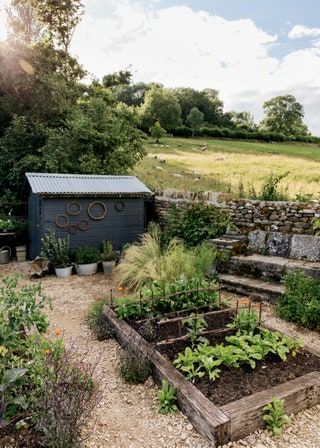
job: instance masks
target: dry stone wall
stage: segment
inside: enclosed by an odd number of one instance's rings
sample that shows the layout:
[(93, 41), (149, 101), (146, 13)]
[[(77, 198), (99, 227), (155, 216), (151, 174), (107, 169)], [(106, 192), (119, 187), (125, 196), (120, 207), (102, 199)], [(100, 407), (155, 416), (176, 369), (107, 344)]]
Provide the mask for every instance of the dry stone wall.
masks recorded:
[(229, 211), (233, 219), (236, 226), (242, 231), (246, 232), (254, 230), (263, 230), (288, 234), (314, 235), (312, 220), (316, 217), (320, 217), (320, 204), (318, 200), (307, 204), (294, 202), (275, 202), (252, 200), (236, 199), (228, 200), (224, 194), (213, 192), (187, 193), (165, 190), (155, 194), (155, 213), (160, 222), (164, 221), (171, 206), (175, 204), (179, 207), (186, 207), (190, 204), (197, 201), (204, 201), (213, 207), (217, 207)]

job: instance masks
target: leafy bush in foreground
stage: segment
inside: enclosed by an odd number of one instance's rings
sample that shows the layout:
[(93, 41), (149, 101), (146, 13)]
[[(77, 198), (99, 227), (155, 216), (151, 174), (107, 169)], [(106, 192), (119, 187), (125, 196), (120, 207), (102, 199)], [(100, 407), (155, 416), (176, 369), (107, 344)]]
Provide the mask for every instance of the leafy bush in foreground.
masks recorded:
[(285, 293), (279, 299), (277, 305), (277, 312), (280, 317), (288, 321), (290, 321), (311, 329), (320, 329), (320, 283), (308, 276), (301, 271), (290, 273), (284, 277)]

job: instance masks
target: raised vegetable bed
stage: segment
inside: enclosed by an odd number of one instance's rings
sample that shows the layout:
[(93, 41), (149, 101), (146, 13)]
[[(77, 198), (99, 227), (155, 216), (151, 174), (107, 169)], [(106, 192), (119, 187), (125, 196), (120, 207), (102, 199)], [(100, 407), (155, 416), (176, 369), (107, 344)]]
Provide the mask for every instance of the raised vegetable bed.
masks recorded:
[[(179, 311), (162, 316), (131, 318), (126, 321), (119, 319), (112, 306), (105, 308), (104, 312), (109, 325), (113, 328), (116, 338), (122, 346), (148, 358), (151, 364), (154, 378), (159, 383), (165, 378), (176, 388), (179, 407), (189, 418), (195, 428), (211, 442), (214, 447), (243, 437), (264, 426), (262, 416), (264, 407), (275, 396), (285, 400), (286, 413), (295, 413), (303, 409), (308, 408), (320, 402), (320, 359), (315, 352), (311, 353), (306, 347), (294, 357), (289, 355), (285, 362), (272, 355), (258, 361), (255, 369), (245, 366), (235, 369), (231, 369), (225, 366), (219, 366), (221, 371), (219, 377), (212, 382), (205, 376), (190, 381), (171, 363), (187, 346), (191, 346), (190, 337), (183, 323), (188, 313), (182, 310), (182, 317)], [(239, 309), (224, 309), (220, 303), (217, 310), (203, 305), (201, 312), (209, 324), (200, 334), (208, 339), (210, 346), (222, 343), (228, 335), (235, 331), (227, 327)], [(252, 308), (250, 304), (242, 308)]]

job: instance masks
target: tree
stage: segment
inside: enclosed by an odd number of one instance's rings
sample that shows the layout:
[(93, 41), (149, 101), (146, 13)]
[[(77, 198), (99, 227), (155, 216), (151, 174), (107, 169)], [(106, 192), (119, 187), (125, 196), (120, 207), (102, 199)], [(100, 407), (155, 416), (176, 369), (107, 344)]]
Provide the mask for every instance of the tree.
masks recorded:
[(187, 125), (187, 117), (191, 109), (195, 107), (204, 114), (204, 122), (210, 125), (216, 125), (220, 124), (221, 119), (223, 112), (223, 102), (219, 98), (217, 90), (211, 89), (207, 89), (200, 91), (190, 88), (178, 88), (173, 90), (180, 105), (182, 112), (182, 120), (183, 124)]
[(140, 109), (140, 113), (142, 120), (143, 129), (149, 129), (158, 121), (163, 128), (167, 131), (181, 125), (181, 109), (177, 99), (172, 90), (155, 85), (154, 85), (145, 93), (145, 100)]
[(257, 125), (255, 124), (253, 115), (249, 112), (245, 111), (239, 112), (232, 111), (234, 112), (229, 113), (231, 114), (231, 121), (237, 128), (246, 130), (251, 132), (257, 130)]
[(281, 133), (287, 136), (292, 135), (308, 135), (309, 133), (307, 126), (303, 123), (304, 113), (304, 108), (296, 99), (293, 95), (276, 96), (263, 104), (263, 108), (266, 116), (260, 125), (260, 129), (270, 132)]
[(188, 116), (187, 117), (187, 122), (190, 126), (192, 130), (193, 136), (195, 131), (202, 123), (203, 125), (204, 118), (204, 114), (201, 112), (200, 112), (198, 108), (194, 107), (195, 108), (192, 108)]
[(140, 106), (143, 104), (146, 92), (149, 90), (152, 84), (148, 84), (141, 82), (142, 83), (130, 84), (124, 84), (118, 85), (112, 88), (115, 98), (118, 102), (122, 102), (130, 106)]
[(159, 122), (156, 122), (150, 129), (150, 134), (152, 138), (155, 138), (157, 144), (158, 143), (159, 143), (161, 138), (165, 137), (166, 133), (166, 132), (161, 126)]
[(124, 85), (130, 85), (131, 83), (132, 75), (131, 71), (127, 70), (120, 70), (120, 71), (110, 74), (104, 76), (102, 80), (102, 85), (107, 88), (111, 88)]

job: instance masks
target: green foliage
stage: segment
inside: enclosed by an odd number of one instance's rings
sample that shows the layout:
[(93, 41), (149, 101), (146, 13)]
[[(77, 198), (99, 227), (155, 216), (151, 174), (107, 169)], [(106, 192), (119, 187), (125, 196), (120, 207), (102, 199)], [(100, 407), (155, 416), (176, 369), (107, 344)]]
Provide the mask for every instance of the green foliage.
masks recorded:
[(293, 322), (310, 329), (320, 329), (320, 291), (319, 282), (308, 276), (301, 271), (288, 273), (284, 278), (285, 292), (279, 299), (276, 309), (279, 316), (284, 319)]
[[(139, 297), (135, 296), (121, 298), (117, 300), (116, 312), (119, 317), (126, 320), (144, 317), (160, 316), (166, 313), (178, 311), (182, 311), (185, 309), (191, 310), (201, 306), (209, 305), (214, 308), (218, 306), (218, 295), (214, 288), (215, 284), (213, 281), (210, 285), (205, 279), (192, 278), (188, 279), (182, 275), (178, 280), (168, 285), (164, 285), (156, 281), (142, 288), (140, 292)], [(210, 290), (204, 290), (210, 287)]]
[(312, 222), (313, 226), (313, 230), (315, 231), (316, 236), (320, 236), (320, 218), (314, 218)]
[(167, 238), (179, 238), (185, 241), (188, 246), (195, 246), (203, 241), (218, 237), (226, 233), (227, 229), (235, 228), (234, 224), (229, 213), (218, 209), (204, 203), (197, 202), (184, 209), (179, 208), (174, 205), (170, 209), (165, 227)]
[(228, 325), (228, 327), (237, 330), (237, 335), (253, 333), (257, 328), (259, 323), (259, 318), (255, 310), (239, 310), (235, 318), (234, 317), (234, 322)]
[(270, 403), (266, 405), (263, 409), (264, 412), (263, 419), (265, 422), (268, 429), (273, 432), (274, 436), (281, 436), (283, 429), (286, 425), (290, 423), (290, 418), (285, 414), (284, 405), (284, 400), (274, 397)]
[(74, 255), (75, 261), (78, 264), (87, 264), (96, 263), (100, 261), (100, 255), (99, 251), (96, 247), (88, 245), (84, 245), (82, 246), (78, 246), (75, 251)]
[(9, 218), (5, 219), (0, 219), (0, 229), (5, 230), (13, 230), (13, 223), (11, 219)]
[(181, 124), (181, 109), (177, 99), (172, 91), (157, 85), (152, 85), (145, 95), (144, 102), (140, 109), (140, 114), (143, 128), (148, 129), (153, 126), (156, 122), (160, 123), (161, 127), (168, 131), (169, 130)]
[(104, 240), (102, 243), (102, 249), (103, 249), (101, 254), (100, 257), (102, 261), (112, 261), (116, 260), (117, 256), (116, 252), (113, 249), (112, 243), (110, 241)]
[(26, 409), (27, 405), (26, 400), (24, 395), (20, 395), (10, 396), (10, 390), (14, 385), (22, 376), (26, 374), (28, 370), (26, 369), (11, 368), (10, 370), (5, 370), (2, 375), (2, 379), (0, 381), (0, 430), (5, 426), (6, 422), (6, 413), (9, 406), (13, 406), (16, 408), (21, 408)]
[(207, 340), (203, 340), (193, 349), (187, 347), (183, 353), (179, 353), (173, 364), (186, 375), (188, 379), (193, 381), (206, 375), (213, 381), (219, 377), (221, 370), (217, 367), (224, 365), (229, 368), (239, 368), (248, 364), (253, 370), (256, 366), (257, 361), (263, 360), (270, 353), (280, 357), (284, 362), (290, 353), (294, 357), (302, 345), (301, 341), (291, 339), (276, 332), (271, 332), (265, 329), (260, 329), (260, 332), (256, 334), (251, 333), (225, 337), (227, 344), (221, 344), (213, 346), (209, 345)]
[(186, 120), (187, 122), (190, 126), (193, 131), (193, 136), (195, 130), (200, 127), (204, 120), (204, 115), (202, 112), (201, 113), (197, 107), (193, 107), (188, 115)]
[(263, 106), (266, 116), (260, 125), (261, 129), (271, 132), (282, 133), (287, 136), (294, 135), (305, 135), (309, 134), (307, 126), (303, 123), (304, 111), (303, 107), (296, 99), (293, 95), (284, 95), (275, 97), (265, 102)]
[(247, 131), (253, 132), (257, 130), (257, 125), (255, 124), (253, 115), (249, 112), (244, 111), (238, 112), (234, 112), (234, 111), (230, 113), (231, 115), (231, 121), (235, 126), (236, 128), (243, 129)]
[(285, 173), (276, 175), (276, 174), (271, 173), (269, 177), (266, 178), (261, 188), (261, 191), (258, 196), (257, 199), (268, 201), (284, 201), (288, 200), (288, 196), (282, 192), (278, 190), (278, 186), (282, 179), (286, 177), (290, 173), (288, 172)]
[(132, 73), (128, 70), (121, 70), (117, 72), (116, 72), (106, 75), (103, 77), (102, 82), (103, 86), (107, 88), (111, 88), (123, 85), (130, 85), (132, 77)]
[(168, 381), (166, 380), (162, 380), (162, 388), (159, 392), (158, 397), (158, 401), (159, 405), (158, 410), (160, 414), (165, 414), (176, 413), (178, 409), (177, 406), (177, 402), (176, 389), (170, 385)]
[(165, 129), (162, 128), (158, 120), (149, 130), (151, 137), (155, 139), (157, 144), (158, 142), (159, 144), (160, 139), (165, 137), (166, 136), (166, 132)]
[(127, 287), (131, 290), (137, 291), (150, 282), (157, 281), (163, 285), (167, 285), (179, 279), (182, 275), (189, 279), (196, 277), (198, 278), (202, 277), (208, 273), (211, 267), (215, 257), (215, 253), (214, 249), (204, 245), (197, 249), (187, 249), (182, 242), (175, 239), (170, 240), (168, 244), (163, 247), (162, 242), (163, 236), (158, 226), (154, 226), (150, 231), (142, 236), (140, 244), (131, 245), (124, 252), (120, 263), (115, 270), (115, 278), (116, 282)]
[(89, 327), (93, 333), (97, 340), (101, 341), (109, 339), (113, 337), (113, 331), (108, 324), (106, 318), (103, 313), (103, 310), (107, 303), (107, 300), (100, 300), (92, 303), (87, 314), (86, 321)]
[(127, 383), (132, 384), (144, 384), (149, 377), (151, 373), (151, 367), (149, 361), (136, 353), (131, 351), (127, 351), (121, 356), (120, 363), (120, 372), (122, 377)]
[(186, 326), (188, 330), (188, 335), (191, 341), (192, 347), (193, 348), (199, 339), (200, 333), (205, 330), (208, 326), (207, 322), (206, 321), (201, 315), (197, 315), (193, 313), (189, 316), (189, 318), (183, 320), (182, 322), (183, 326)]
[(54, 230), (50, 229), (41, 240), (41, 255), (49, 260), (55, 268), (65, 268), (70, 266), (70, 237), (68, 236), (64, 238), (58, 238)]

